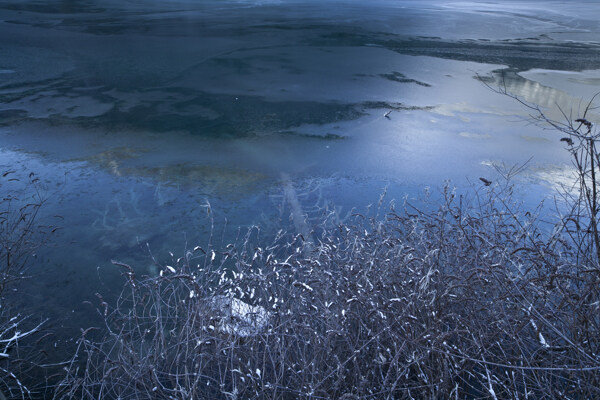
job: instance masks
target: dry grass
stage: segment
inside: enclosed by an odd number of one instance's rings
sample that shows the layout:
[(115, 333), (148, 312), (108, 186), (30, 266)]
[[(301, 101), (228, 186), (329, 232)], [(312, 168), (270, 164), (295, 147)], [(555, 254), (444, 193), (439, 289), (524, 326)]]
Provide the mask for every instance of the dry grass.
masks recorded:
[[(600, 396), (600, 312), (599, 270), (596, 263), (582, 263), (563, 228), (542, 230), (535, 214), (519, 214), (508, 186), (491, 186), (466, 199), (445, 188), (443, 205), (429, 213), (404, 204), (401, 213), (392, 208), (385, 218), (354, 214), (353, 221), (320, 233), (309, 246), (301, 235), (280, 234), (270, 243), (257, 247), (253, 230), (237, 244), (189, 251), (170, 265), (160, 265), (161, 276), (138, 279), (131, 267), (116, 262), (128, 279), (117, 305), (100, 304), (99, 311), (106, 319), (101, 333), (91, 330), (80, 339), (78, 351), (55, 397), (60, 398), (178, 399), (182, 398), (247, 399), (492, 398), (496, 399), (551, 398), (594, 398)], [(251, 334), (237, 334), (226, 324), (235, 324), (235, 316), (214, 310), (223, 298), (239, 300), (268, 311), (268, 324)]]
[(26, 273), (37, 250), (45, 243), (55, 227), (39, 225), (38, 214), (44, 202), (34, 173), (30, 173), (24, 178), (23, 171), (7, 170), (0, 175), (0, 189), (4, 192), (0, 202), (0, 400), (6, 398), (28, 398), (32, 396), (31, 387), (27, 381), (40, 358), (40, 353), (34, 348), (38, 343), (33, 341), (39, 339), (43, 323), (31, 316), (23, 315), (12, 307), (10, 298), (12, 290), (17, 290), (19, 281), (28, 277)]
[[(279, 233), (267, 243), (255, 227), (233, 244), (215, 244), (211, 239), (165, 264), (155, 261), (161, 274), (154, 277), (136, 276), (134, 267), (115, 261), (127, 279), (117, 303), (109, 304), (98, 294), (98, 311), (105, 325), (85, 330), (78, 342), (78, 347), (53, 395), (58, 399), (476, 399), (577, 399), (600, 398), (600, 250), (598, 181), (600, 161), (596, 147), (598, 133), (586, 118), (591, 102), (578, 119), (565, 114), (565, 124), (549, 120), (538, 107), (522, 102), (534, 112), (534, 119), (561, 132), (578, 172), (578, 195), (564, 194), (568, 210), (552, 224), (541, 222), (537, 210), (524, 210), (514, 201), (510, 184), (489, 184), (462, 197), (446, 187), (437, 206), (416, 207), (406, 202), (398, 210), (382, 196), (374, 214), (355, 214), (350, 218), (312, 231), (296, 217), (301, 234)], [(14, 396), (29, 397), (26, 387), (11, 376), (12, 369), (0, 366), (0, 381)], [(18, 348), (15, 329), (0, 324), (0, 347)], [(11, 234), (26, 233), (21, 228), (9, 229), (4, 221), (4, 243), (12, 243)], [(15, 247), (5, 245), (1, 258), (15, 260), (5, 255)], [(31, 254), (25, 245), (24, 260)], [(29, 215), (27, 206), (19, 212)]]

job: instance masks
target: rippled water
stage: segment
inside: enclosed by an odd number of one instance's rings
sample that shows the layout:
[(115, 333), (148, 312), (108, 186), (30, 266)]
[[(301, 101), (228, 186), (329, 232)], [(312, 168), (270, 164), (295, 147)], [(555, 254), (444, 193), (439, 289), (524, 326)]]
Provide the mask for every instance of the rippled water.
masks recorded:
[(417, 196), (425, 186), (440, 187), (447, 178), (463, 190), (478, 184), (478, 177), (494, 178), (493, 165), (530, 162), (529, 168), (517, 181), (528, 202), (536, 203), (552, 192), (553, 185), (568, 180), (570, 163), (556, 133), (526, 124), (527, 110), (511, 99), (493, 93), (476, 78), (483, 75), (493, 84), (503, 82), (511, 92), (542, 106), (574, 110), (600, 90), (600, 34), (597, 23), (600, 7), (596, 2), (521, 1), (515, 2), (383, 1), (116, 1), (0, 1), (0, 167), (24, 178), (33, 170), (47, 199), (42, 216), (64, 227), (53, 235), (52, 246), (38, 256), (28, 288), (21, 300), (73, 327), (89, 323), (90, 308), (82, 303), (98, 291), (111, 292), (120, 288), (120, 278), (110, 263), (111, 258), (130, 263), (142, 274), (155, 274), (148, 249), (162, 262), (192, 245), (207, 243), (209, 232), (208, 203), (223, 241), (234, 240), (238, 228), (261, 224), (266, 234), (282, 224), (291, 230), (302, 229), (290, 213), (307, 214), (313, 224), (327, 211), (341, 222), (353, 208), (376, 202), (384, 186), (391, 197)]

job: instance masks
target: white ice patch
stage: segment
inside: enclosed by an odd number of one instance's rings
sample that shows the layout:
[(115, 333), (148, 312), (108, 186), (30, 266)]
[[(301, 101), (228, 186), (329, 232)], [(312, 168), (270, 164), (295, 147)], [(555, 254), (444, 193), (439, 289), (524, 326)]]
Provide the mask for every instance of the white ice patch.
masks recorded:
[(235, 335), (241, 337), (253, 336), (261, 333), (266, 327), (271, 316), (271, 313), (261, 306), (253, 306), (238, 299), (225, 296), (216, 296), (210, 300), (212, 312), (217, 320), (217, 329), (224, 333)]

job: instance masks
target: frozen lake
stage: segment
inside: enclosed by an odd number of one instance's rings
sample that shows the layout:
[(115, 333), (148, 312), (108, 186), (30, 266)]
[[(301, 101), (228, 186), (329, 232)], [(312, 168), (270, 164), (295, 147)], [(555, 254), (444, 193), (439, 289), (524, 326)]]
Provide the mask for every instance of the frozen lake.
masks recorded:
[[(22, 300), (70, 326), (87, 325), (90, 308), (80, 302), (120, 287), (121, 279), (109, 260), (131, 263), (143, 274), (155, 274), (146, 245), (161, 262), (209, 239), (208, 202), (218, 227), (228, 221), (222, 237), (230, 241), (238, 226), (262, 225), (267, 233), (282, 224), (299, 229), (289, 218), (292, 211), (308, 214), (309, 223), (319, 221), (325, 210), (342, 221), (353, 207), (361, 208), (376, 201), (385, 186), (390, 198), (417, 197), (425, 187), (439, 188), (448, 179), (462, 190), (480, 186), (479, 177), (495, 178), (493, 165), (529, 163), (529, 167), (515, 182), (533, 205), (552, 193), (556, 184), (568, 179), (570, 161), (557, 133), (526, 124), (527, 110), (517, 102), (492, 92), (476, 78), (482, 75), (495, 85), (503, 80), (510, 91), (549, 110), (557, 106), (574, 111), (600, 90), (600, 3), (593, 1), (523, 1), (475, 2), (378, 0), (374, 1), (182, 1), (176, 0), (0, 1), (0, 167), (24, 178), (33, 171), (47, 200), (41, 216), (64, 227), (53, 235), (52, 246), (38, 256), (28, 292)], [(12, 190), (6, 181), (0, 190)]]

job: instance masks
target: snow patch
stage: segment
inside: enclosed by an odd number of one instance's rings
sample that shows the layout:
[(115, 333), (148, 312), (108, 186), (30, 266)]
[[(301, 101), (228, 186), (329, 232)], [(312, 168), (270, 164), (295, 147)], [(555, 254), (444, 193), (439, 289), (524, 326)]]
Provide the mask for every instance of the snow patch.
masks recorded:
[(216, 328), (221, 332), (234, 335), (241, 337), (247, 337), (260, 334), (268, 324), (271, 314), (264, 307), (258, 306), (253, 306), (238, 299), (225, 296), (215, 296), (210, 300), (211, 310), (214, 314), (215, 319), (218, 321)]

